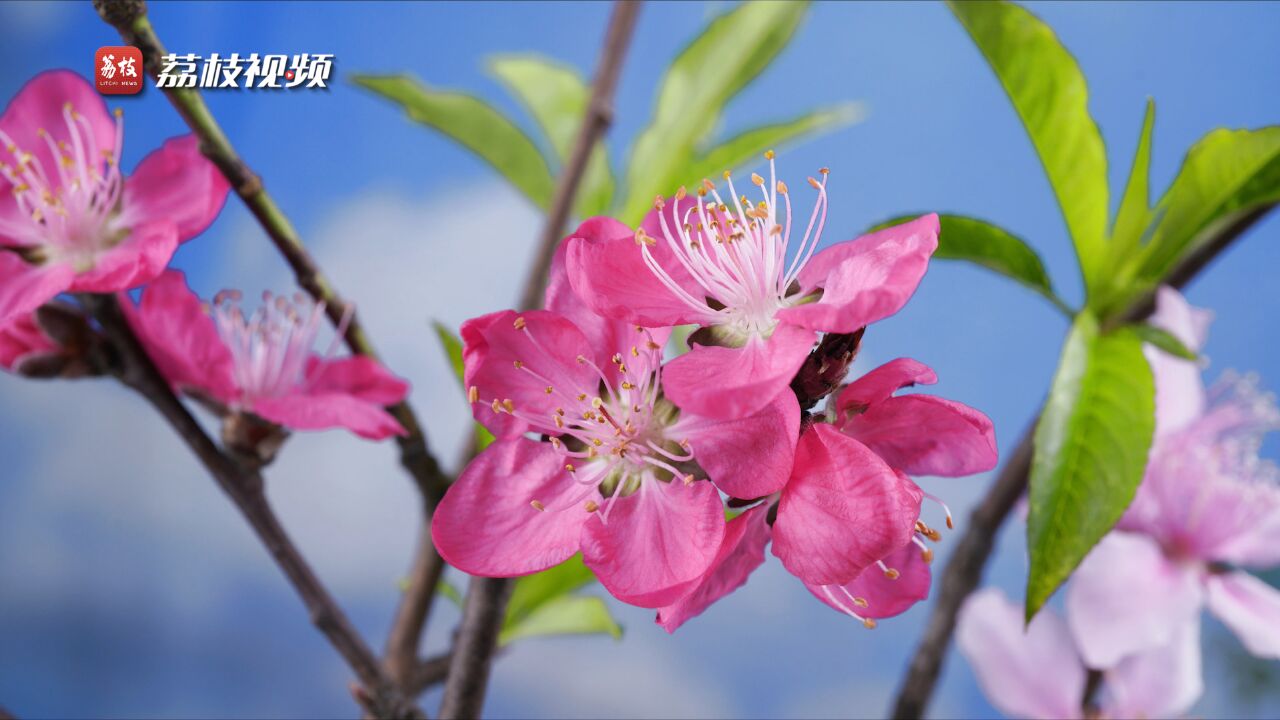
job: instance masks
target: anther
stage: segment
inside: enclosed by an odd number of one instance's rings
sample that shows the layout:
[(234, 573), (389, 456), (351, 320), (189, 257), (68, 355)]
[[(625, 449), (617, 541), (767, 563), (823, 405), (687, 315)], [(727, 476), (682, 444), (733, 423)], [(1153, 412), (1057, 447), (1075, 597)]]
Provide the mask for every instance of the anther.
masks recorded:
[(519, 360), (514, 360), (513, 365), (515, 369), (522, 369), (523, 367), (523, 363)]
[(809, 176), (807, 179), (808, 182), (813, 188), (818, 189), (821, 187), (817, 180)]
[(503, 408), (509, 413), (514, 412), (515, 407), (513, 402), (510, 398), (502, 400), (502, 404)]
[(821, 175), (829, 175), (830, 171), (830, 169), (826, 167), (822, 167), (819, 171)]
[(731, 179), (731, 173), (729, 170), (725, 170), (722, 174), (723, 179), (727, 181)]
[(589, 500), (585, 503), (584, 508), (587, 512), (591, 513), (595, 512), (599, 509), (599, 505), (594, 501)]
[(565, 467), (566, 471), (570, 473), (574, 473), (575, 471), (575, 467), (571, 464), (566, 464)]
[(765, 159), (769, 160), (773, 160), (775, 157), (775, 153), (772, 149), (765, 151), (764, 155)]
[(930, 563), (933, 561), (934, 555), (933, 551), (928, 547), (922, 549), (921, 554), (922, 558), (925, 563)]
[(656, 195), (655, 199), (653, 204), (655, 208), (660, 211), (665, 208), (665, 199), (660, 195)]
[(683, 201), (687, 196), (687, 191), (685, 186), (680, 186), (677, 191), (674, 198), (678, 201)]
[(545, 505), (541, 502), (535, 499), (530, 502), (530, 505), (535, 509), (539, 511), (545, 511)]
[(868, 629), (874, 629), (878, 626), (874, 619), (868, 618), (864, 618), (862, 622), (864, 626)]
[(554, 391), (554, 387), (550, 385), (549, 385), (544, 388), (546, 394), (551, 395)]
[(687, 486), (692, 484), (695, 480), (694, 475), (690, 474), (686, 474), (683, 478), (683, 483)]
[(755, 173), (752, 173), (751, 178), (752, 183), (758, 186), (763, 186), (765, 181), (761, 176)]
[(493, 412), (498, 413), (502, 412), (502, 407), (497, 398), (495, 398), (491, 403), (491, 408)]
[(855, 596), (851, 599), (855, 605), (861, 608), (867, 608), (869, 605), (868, 601), (864, 598)]
[(513, 325), (514, 329), (519, 330), (523, 330), (526, 326), (526, 322), (525, 318), (521, 316), (517, 316), (513, 321)]
[(600, 409), (603, 405), (603, 401), (601, 397), (596, 397), (592, 399), (591, 404), (593, 408)]
[(468, 390), (468, 402), (473, 403), (478, 402), (479, 398), (479, 394), (478, 387), (472, 384)]
[(885, 577), (891, 580), (895, 580), (899, 578), (900, 574), (898, 570), (894, 568), (886, 568), (884, 572)]

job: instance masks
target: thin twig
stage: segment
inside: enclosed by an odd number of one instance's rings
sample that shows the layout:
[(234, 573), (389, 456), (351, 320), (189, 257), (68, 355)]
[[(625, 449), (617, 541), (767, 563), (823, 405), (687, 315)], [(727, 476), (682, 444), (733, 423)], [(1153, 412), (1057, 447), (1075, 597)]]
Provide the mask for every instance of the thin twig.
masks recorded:
[(410, 695), (416, 695), (415, 680), (419, 662), (419, 650), (434, 598), (446, 564), (435, 549), (431, 540), (429, 527), (423, 527), (413, 565), (408, 576), (408, 584), (403, 593), (388, 639), (384, 655), (387, 669), (393, 679)]
[[(195, 88), (164, 88), (164, 93), (200, 142), (201, 152), (219, 168), (294, 272), (297, 284), (318, 302), (323, 302), (331, 322), (340, 324), (349, 307), (313, 260), (288, 218), (265, 189), (259, 176), (242, 160)], [(421, 424), (406, 400), (387, 409), (408, 432), (397, 440), (403, 467), (410, 473), (423, 496), (425, 507), (424, 518), (428, 516), (447, 488), (448, 478), (430, 450)], [(389, 668), (396, 677), (416, 662), (418, 646), (434, 596), (434, 582), (415, 574), (396, 614), (387, 642)], [(125, 41), (143, 50), (145, 68), (153, 78), (158, 76), (165, 49), (147, 18), (145, 0), (93, 0), (101, 18), (116, 28)], [(350, 314), (344, 340), (353, 353), (376, 358), (375, 348), (354, 312)], [(414, 570), (440, 568), (444, 565), (430, 540), (430, 532), (424, 528), (413, 565)]]
[(451, 651), (421, 661), (414, 669), (413, 673), (406, 685), (408, 693), (417, 695), (433, 686), (444, 682), (447, 677), (452, 655)]
[[(613, 97), (624, 58), (632, 37), (640, 1), (618, 0), (614, 4), (591, 91), (591, 97), (568, 162), (561, 175), (519, 306), (526, 310), (541, 306), (555, 246), (562, 236), (592, 148), (612, 122)], [(464, 606), (463, 617), (455, 644), (439, 714), (442, 719), (480, 717), (497, 640), (512, 582), (506, 578), (477, 578), (471, 580)]]
[[(987, 494), (974, 511), (943, 572), (936, 601), (920, 643), (910, 663), (894, 705), (892, 716), (900, 720), (922, 718), (940, 674), (956, 625), (957, 615), (965, 599), (977, 588), (994, 545), (995, 537), (1017, 500), (1028, 486), (1033, 447), (1034, 422), (1027, 429)], [(1182, 288), (1276, 205), (1267, 205), (1245, 214), (1180, 262), (1166, 277), (1164, 284)], [(1154, 311), (1154, 291), (1143, 295), (1105, 325), (1110, 328), (1122, 323), (1143, 320)]]
[(290, 539), (269, 505), (264, 490), (264, 480), (257, 470), (244, 466), (218, 447), (173, 392), (150, 358), (127, 322), (115, 297), (107, 295), (85, 295), (80, 299), (98, 322), (116, 355), (115, 373), (122, 382), (144, 396), (170, 424), (238, 508), (301, 598), (314, 625), (324, 634), (353, 670), (372, 700), (369, 711), (380, 717), (420, 717), (422, 712), (409, 703), (383, 671), (381, 665)]

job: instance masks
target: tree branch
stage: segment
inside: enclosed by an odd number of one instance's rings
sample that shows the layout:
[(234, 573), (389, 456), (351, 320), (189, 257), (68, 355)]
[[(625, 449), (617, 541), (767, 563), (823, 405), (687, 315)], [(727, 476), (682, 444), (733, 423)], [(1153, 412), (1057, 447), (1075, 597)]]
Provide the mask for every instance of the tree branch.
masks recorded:
[(99, 324), (115, 356), (115, 373), (119, 380), (145, 397), (169, 423), (235, 504), (290, 582), (308, 610), (311, 621), (326, 637), (355, 673), (370, 698), (368, 711), (379, 717), (421, 717), (423, 713), (404, 697), (383, 671), (379, 662), (294, 545), (272, 510), (265, 495), (263, 478), (257, 470), (243, 465), (218, 447), (178, 398), (153, 363), (126, 320), (115, 297), (107, 295), (82, 295), (81, 300)]
[(15, 716), (8, 712), (4, 707), (0, 706), (0, 720), (16, 720)]
[[(591, 150), (611, 123), (614, 91), (633, 32), (641, 2), (630, 0), (618, 0), (614, 4), (591, 91), (591, 97), (568, 162), (561, 175), (519, 306), (526, 310), (541, 306), (555, 246), (563, 235)], [(511, 589), (511, 579), (478, 577), (471, 580), (464, 606), (464, 614), (455, 645), (439, 713), (443, 719), (480, 717), (498, 635)]]
[[(895, 702), (892, 716), (900, 720), (923, 717), (939, 675), (956, 626), (956, 618), (963, 601), (977, 588), (994, 545), (995, 536), (1015, 503), (1028, 486), (1035, 422), (1026, 430), (996, 481), (974, 511), (943, 572), (936, 601), (920, 643), (911, 661)], [(1181, 289), (1250, 228), (1276, 206), (1272, 203), (1247, 213), (1185, 258), (1167, 276), (1164, 283)], [(1104, 326), (1111, 327), (1124, 323), (1144, 320), (1154, 311), (1154, 295), (1153, 291), (1145, 294)]]

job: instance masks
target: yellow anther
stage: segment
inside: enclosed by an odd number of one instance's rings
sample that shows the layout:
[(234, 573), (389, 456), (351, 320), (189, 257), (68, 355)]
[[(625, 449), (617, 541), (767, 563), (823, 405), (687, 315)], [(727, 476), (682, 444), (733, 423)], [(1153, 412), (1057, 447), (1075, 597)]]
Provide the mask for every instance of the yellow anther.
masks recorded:
[(603, 401), (601, 397), (596, 397), (592, 399), (591, 404), (593, 408), (599, 409), (603, 406)]
[(502, 412), (502, 406), (496, 398), (491, 402), (491, 408), (493, 412), (498, 413)]
[(513, 401), (510, 399), (504, 399), (502, 403), (503, 408), (509, 413), (513, 412), (515, 408)]
[(884, 572), (885, 577), (891, 580), (895, 580), (899, 578), (900, 574), (898, 570), (893, 568), (887, 568)]
[(634, 385), (628, 381), (624, 381), (620, 384), (621, 389), (627, 390), (631, 390), (635, 388), (635, 385)]
[(472, 385), (468, 390), (468, 402), (473, 403), (478, 402), (479, 398), (479, 392), (477, 386)]
[(577, 396), (577, 400), (582, 401), (584, 401), (587, 397), (586, 393), (579, 393)]
[(862, 622), (864, 626), (868, 629), (874, 629), (878, 626), (874, 619), (868, 618), (864, 618)]
[(556, 410), (556, 414), (560, 416), (564, 416), (566, 411), (562, 408), (557, 408)]
[(571, 464), (567, 464), (566, 463), (565, 468), (567, 472), (574, 473), (575, 471), (575, 467)]
[(702, 185), (705, 190), (709, 192), (714, 191), (714, 184), (708, 179), (704, 178), (702, 181)]
[(545, 387), (544, 392), (549, 395), (553, 393), (554, 391), (554, 387), (550, 385), (549, 385)]
[(661, 346), (652, 340), (646, 340), (646, 347), (651, 350), (657, 350), (661, 348)]
[(923, 548), (921, 553), (923, 561), (926, 563), (931, 563), (934, 558), (934, 554), (931, 549), (926, 547), (927, 548)]
[(765, 159), (769, 160), (773, 160), (775, 157), (775, 153), (772, 149), (765, 151), (764, 155)]
[(821, 175), (829, 175), (830, 171), (830, 169), (826, 167), (822, 167), (819, 171)]
[(675, 198), (678, 202), (684, 200), (687, 196), (687, 190), (685, 186), (680, 186), (675, 194)]
[(721, 175), (726, 180), (728, 180), (730, 176), (729, 170), (725, 170)]
[(631, 352), (632, 356), (638, 357), (639, 355), (638, 347), (634, 346), (631, 348)]
[(683, 478), (683, 482), (686, 486), (690, 485), (694, 482), (695, 478), (692, 474), (686, 474)]
[(784, 181), (778, 181), (776, 184), (776, 188), (778, 193), (785, 195), (788, 193), (788, 187)]
[(118, 107), (114, 109), (113, 113), (116, 118), (121, 118), (124, 113), (122, 108)]
[(603, 445), (603, 441), (599, 438), (595, 438), (592, 442), (595, 447), (600, 447)]
[(660, 195), (656, 195), (655, 199), (653, 204), (656, 209), (662, 211), (665, 207), (665, 199)]
[(545, 511), (545, 505), (541, 502), (535, 499), (530, 502), (530, 505), (535, 509), (539, 511)]
[(585, 510), (590, 513), (595, 512), (599, 509), (599, 505), (594, 501), (588, 500), (584, 505)]
[(813, 188), (818, 189), (821, 187), (817, 180), (809, 176), (807, 179), (808, 182)]
[(522, 369), (524, 365), (520, 360), (514, 360), (513, 365), (515, 369)]
[(523, 330), (526, 326), (526, 322), (525, 318), (521, 316), (517, 316), (513, 321), (513, 325), (514, 329), (519, 330)]
[(586, 364), (587, 360), (584, 355), (579, 355), (575, 357), (578, 364)]
[(867, 608), (869, 605), (868, 601), (864, 598), (855, 596), (853, 599), (855, 605), (861, 608)]
[(557, 429), (562, 429), (565, 425), (560, 415), (553, 415), (554, 424), (556, 425)]
[(636, 231), (635, 238), (637, 245), (647, 245), (652, 246), (656, 245), (656, 240), (650, 236), (641, 228)]
[(752, 173), (751, 178), (752, 183), (758, 186), (763, 186), (765, 181), (761, 176), (755, 173)]

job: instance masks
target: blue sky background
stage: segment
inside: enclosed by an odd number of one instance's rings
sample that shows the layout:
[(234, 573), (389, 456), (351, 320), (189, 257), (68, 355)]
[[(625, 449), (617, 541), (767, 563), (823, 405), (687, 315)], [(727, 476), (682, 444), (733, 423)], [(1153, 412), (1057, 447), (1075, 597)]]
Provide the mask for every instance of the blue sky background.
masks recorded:
[[(142, 402), (109, 383), (29, 383), (0, 375), (0, 704), (23, 716), (352, 716), (346, 668), (309, 624), (296, 598), (225, 499)], [(350, 72), (408, 70), (433, 85), (471, 90), (516, 116), (519, 108), (484, 71), (484, 57), (497, 52), (539, 52), (591, 71), (609, 7), (595, 4), (263, 3), (152, 3), (152, 20), (169, 50), (180, 52), (334, 53), (336, 77), (329, 92), (208, 92), (210, 107), (346, 294), (358, 301), (391, 367), (415, 381), (414, 400), (442, 457), (453, 458), (466, 426), (466, 410), (427, 331), (429, 318), (453, 323), (512, 303), (540, 223), (537, 214), (476, 159), (345, 81)], [(911, 210), (957, 211), (994, 220), (1037, 247), (1065, 298), (1082, 297), (1066, 233), (1032, 148), (985, 62), (944, 7), (933, 4), (818, 4), (782, 57), (729, 107), (723, 133), (850, 99), (866, 103), (866, 121), (781, 154), (780, 172), (798, 180), (823, 165), (833, 168), (827, 242), (848, 238), (878, 219)], [(491, 716), (881, 716), (926, 617), (926, 605), (868, 632), (818, 603), (773, 561), (740, 591), (670, 638), (651, 622), (651, 612), (615, 606), (628, 631), (622, 643), (596, 638), (527, 641), (506, 655), (497, 666), (488, 711)], [(1191, 143), (1215, 126), (1255, 127), (1280, 121), (1278, 4), (1039, 4), (1035, 6), (1078, 59), (1090, 83), (1091, 107), (1108, 145), (1113, 207), (1123, 185), (1148, 95), (1157, 105), (1152, 185), (1164, 189)], [(969, 267), (936, 262), (908, 309), (867, 333), (862, 369), (905, 354), (932, 365), (942, 379), (935, 392), (977, 406), (995, 420), (1002, 451), (1011, 449), (1049, 383), (1066, 323), (1047, 304), (1011, 283)], [(269, 476), (271, 494), (289, 528), (372, 644), (381, 645), (417, 529), (413, 493), (391, 450), (336, 433), (296, 438)], [(1280, 297), (1273, 284), (1280, 253), (1280, 219), (1261, 223), (1187, 292), (1191, 300), (1218, 313), (1207, 349), (1213, 378), (1226, 368), (1258, 371), (1272, 389), (1280, 376)], [(33, 73), (57, 66), (90, 73), (94, 49), (119, 41), (86, 3), (1, 4), (0, 98), (10, 98)], [(643, 124), (664, 65), (725, 3), (646, 6), (621, 83), (611, 148), (616, 168)], [(288, 289), (289, 275), (234, 198), (210, 231), (182, 248), (176, 260), (203, 294), (227, 286)], [(1203, 636), (1209, 689), (1194, 715), (1275, 716), (1280, 709), (1276, 668), (1246, 664), (1238, 642), (1209, 619)], [(183, 126), (158, 91), (114, 103), (126, 109), (126, 168)], [(993, 715), (961, 659), (953, 655), (931, 710), (940, 718)], [(1020, 524), (1006, 529), (988, 578), (1017, 597), (1026, 573)], [(951, 503), (960, 522), (991, 479), (983, 476), (924, 483)], [(431, 634), (432, 649), (443, 648), (457, 613), (442, 605)]]

